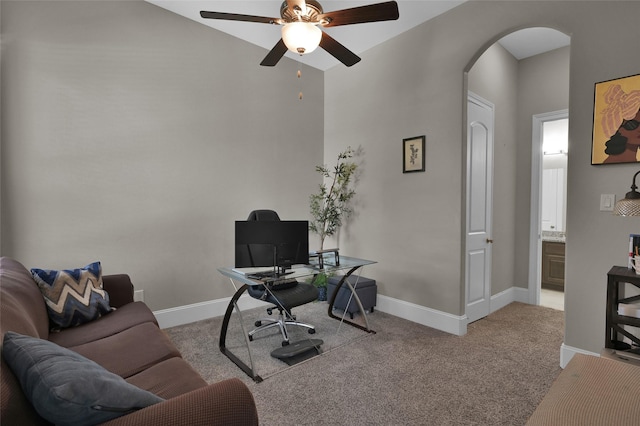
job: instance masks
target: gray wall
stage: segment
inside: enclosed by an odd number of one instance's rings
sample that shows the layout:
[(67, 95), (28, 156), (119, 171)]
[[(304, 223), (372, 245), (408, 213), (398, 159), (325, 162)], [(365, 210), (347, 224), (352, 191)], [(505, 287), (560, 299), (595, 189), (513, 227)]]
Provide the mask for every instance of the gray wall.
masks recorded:
[[(637, 230), (638, 219), (614, 217), (598, 211), (599, 193), (625, 194), (638, 165), (590, 166), (593, 83), (638, 72), (637, 58), (629, 53), (625, 41), (637, 39), (640, 2), (495, 2), (469, 2), (366, 52), (355, 68), (335, 67), (323, 74), (308, 69), (304, 105), (296, 100), (295, 62), (287, 61), (270, 71), (256, 66), (266, 51), (143, 3), (133, 2), (2, 2), (2, 254), (16, 257), (29, 266), (66, 267), (100, 258), (108, 272), (129, 272), (146, 291), (153, 310), (228, 296), (227, 284), (216, 275), (216, 266), (231, 263), (232, 223), (254, 208), (287, 206), (282, 217), (300, 217), (307, 214), (307, 196), (318, 182), (312, 167), (324, 157), (328, 163), (348, 144), (362, 149), (362, 169), (357, 186), (357, 213), (340, 235), (341, 250), (380, 261), (366, 272), (376, 276), (381, 294), (458, 316), (464, 312), (462, 270), (465, 157), (463, 132), (465, 95), (464, 75), (482, 52), (506, 33), (529, 26), (549, 26), (572, 35), (569, 99), (570, 111), (570, 153), (568, 175), (566, 321), (565, 344), (596, 352), (603, 346), (606, 273), (613, 264), (625, 264), (628, 234)], [(424, 134), (427, 138), (426, 172), (402, 175), (401, 139)], [(528, 190), (530, 170), (530, 135), (517, 137), (517, 188)], [(518, 192), (514, 204), (528, 217), (529, 194)], [(517, 245), (516, 262), (528, 258), (528, 245)], [(516, 263), (516, 275), (529, 266)]]
[(274, 208), (285, 219), (308, 218), (307, 198), (320, 180), (313, 168), (323, 160), (323, 73), (307, 67), (303, 68), (304, 101), (298, 100), (297, 62), (286, 59), (273, 69), (258, 66), (267, 51), (144, 2), (2, 2), (2, 254), (16, 258), (28, 267), (73, 268), (100, 259), (105, 273), (129, 273), (138, 289), (145, 289), (145, 300), (155, 310), (231, 296), (232, 289), (215, 268), (233, 263), (233, 223), (257, 208)]
[(517, 86), (519, 77), (518, 70), (518, 61), (497, 42), (489, 48), (478, 60), (468, 74), (468, 89), (494, 104), (495, 121), (493, 171), (493, 220), (491, 237), (494, 241), (492, 245), (492, 267), (491, 294), (495, 295), (518, 284), (515, 280), (514, 271), (516, 259), (516, 241), (515, 236), (516, 222), (520, 225), (520, 220), (516, 220), (515, 208), (516, 190), (515, 182), (516, 168), (516, 134), (518, 125), (516, 109), (518, 95)]
[[(549, 26), (571, 35), (571, 64), (569, 94), (570, 132), (568, 183), (566, 290), (566, 345), (597, 352), (603, 347), (606, 273), (612, 265), (625, 263), (627, 235), (637, 229), (638, 219), (614, 217), (598, 210), (600, 193), (625, 194), (637, 165), (590, 166), (593, 90), (595, 82), (638, 73), (637, 58), (625, 52), (629, 41), (638, 38), (637, 16), (640, 12), (640, 2), (484, 2), (466, 3), (365, 53), (357, 74), (338, 67), (325, 72), (325, 137), (325, 155), (352, 141), (361, 141), (367, 154), (367, 171), (357, 191), (367, 209), (348, 231), (351, 237), (340, 244), (346, 251), (361, 252), (379, 261), (375, 271), (383, 294), (454, 314), (463, 314), (464, 296), (461, 269), (463, 246), (462, 227), (464, 167), (463, 111), (465, 90), (463, 76), (483, 51), (505, 34), (524, 27)], [(528, 220), (530, 161), (531, 132), (517, 138), (518, 171), (516, 207)], [(401, 173), (400, 146), (402, 138), (422, 134), (427, 136), (426, 172), (405, 175)], [(528, 268), (528, 242), (516, 246), (518, 281)]]

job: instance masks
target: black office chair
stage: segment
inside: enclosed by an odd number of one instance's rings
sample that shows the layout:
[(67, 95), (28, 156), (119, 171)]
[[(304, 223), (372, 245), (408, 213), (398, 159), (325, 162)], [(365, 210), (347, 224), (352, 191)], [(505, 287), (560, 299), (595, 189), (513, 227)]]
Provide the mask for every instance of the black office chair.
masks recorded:
[[(261, 318), (254, 323), (257, 328), (248, 333), (249, 340), (252, 341), (255, 334), (273, 327), (279, 327), (283, 337), (282, 346), (288, 346), (289, 338), (286, 325), (297, 326), (307, 328), (309, 334), (315, 334), (315, 327), (309, 324), (298, 322), (290, 310), (295, 307), (318, 300), (318, 289), (312, 284), (298, 282), (294, 279), (287, 279), (285, 275), (280, 281), (264, 286), (249, 286), (248, 291), (251, 297), (273, 304), (274, 306), (267, 309), (268, 314), (272, 315), (274, 308), (279, 310), (279, 315), (277, 319), (271, 318)], [(280, 219), (277, 213), (271, 210), (255, 210), (250, 213), (247, 221), (279, 221)], [(271, 253), (263, 254), (256, 252), (267, 247), (249, 247), (249, 249), (256, 259)]]

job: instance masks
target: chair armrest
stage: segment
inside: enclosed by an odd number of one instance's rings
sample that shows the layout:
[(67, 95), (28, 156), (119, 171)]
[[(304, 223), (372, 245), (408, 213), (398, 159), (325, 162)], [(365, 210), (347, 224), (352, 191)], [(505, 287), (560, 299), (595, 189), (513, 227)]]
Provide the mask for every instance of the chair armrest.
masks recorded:
[(102, 424), (104, 426), (137, 426), (141, 425), (162, 426), (177, 426), (181, 425), (198, 426), (209, 426), (258, 425), (258, 418), (257, 411), (253, 397), (247, 386), (236, 378), (221, 381), (145, 408)]
[(103, 275), (103, 287), (107, 292), (109, 296), (110, 304), (113, 307), (118, 308), (134, 301), (133, 296), (134, 288), (129, 276), (125, 274), (120, 274), (116, 275)]

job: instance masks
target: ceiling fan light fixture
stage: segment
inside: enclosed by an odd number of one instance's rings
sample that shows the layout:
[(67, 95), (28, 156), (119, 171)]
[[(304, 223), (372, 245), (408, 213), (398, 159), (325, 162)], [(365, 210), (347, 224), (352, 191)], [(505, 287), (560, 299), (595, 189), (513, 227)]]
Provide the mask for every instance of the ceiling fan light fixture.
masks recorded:
[(329, 54), (349, 68), (359, 62), (361, 58), (327, 34), (322, 28), (376, 22), (397, 20), (399, 16), (397, 1), (389, 0), (380, 3), (363, 5), (329, 12), (325, 13), (318, 0), (284, 0), (280, 8), (280, 18), (267, 17), (223, 12), (201, 11), (200, 16), (205, 19), (211, 19), (260, 23), (274, 25), (281, 25), (282, 36), (261, 62), (261, 66), (274, 67), (288, 51), (302, 55), (311, 53), (319, 46)]
[(300, 55), (311, 53), (317, 48), (320, 43), (322, 36), (322, 32), (315, 24), (306, 22), (293, 22), (285, 24), (282, 28), (282, 39), (289, 50)]

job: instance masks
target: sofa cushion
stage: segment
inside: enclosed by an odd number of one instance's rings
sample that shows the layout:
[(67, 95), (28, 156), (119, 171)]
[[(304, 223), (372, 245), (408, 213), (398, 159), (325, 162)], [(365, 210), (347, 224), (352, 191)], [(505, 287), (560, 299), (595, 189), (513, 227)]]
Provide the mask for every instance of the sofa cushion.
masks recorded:
[(7, 363), (17, 377), (25, 394), (40, 415), (49, 421), (58, 425), (84, 426), (104, 422), (144, 407), (163, 401), (164, 400), (149, 392), (133, 386), (120, 377), (107, 371), (97, 364), (72, 351), (45, 340), (22, 335), (12, 332), (6, 332), (3, 343), (3, 355)]
[(182, 358), (174, 357), (161, 362), (141, 372), (126, 379), (127, 382), (135, 386), (149, 391), (163, 398), (168, 399), (184, 394), (207, 385), (207, 382)]
[(108, 370), (122, 377), (127, 378), (169, 358), (182, 356), (164, 332), (153, 323), (144, 323), (127, 329), (115, 335), (85, 344), (68, 348), (96, 362)]
[(134, 326), (148, 322), (157, 325), (156, 319), (152, 312), (144, 302), (133, 302), (115, 310), (95, 320), (78, 327), (68, 328), (61, 332), (53, 332), (49, 334), (49, 340), (59, 345), (67, 348), (87, 343), (98, 340), (117, 334)]
[(83, 324), (98, 318), (111, 310), (108, 294), (103, 290), (101, 262), (94, 262), (82, 268), (65, 270), (31, 269), (31, 273), (45, 299), (50, 319), (54, 329), (58, 328), (62, 329)]

